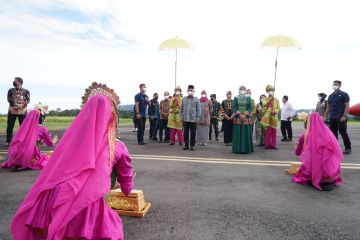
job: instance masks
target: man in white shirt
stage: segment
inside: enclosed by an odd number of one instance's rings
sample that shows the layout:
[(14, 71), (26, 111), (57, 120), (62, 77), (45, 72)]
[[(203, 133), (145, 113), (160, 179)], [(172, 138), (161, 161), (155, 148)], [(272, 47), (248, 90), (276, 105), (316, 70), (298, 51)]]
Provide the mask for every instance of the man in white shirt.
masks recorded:
[(282, 109), (281, 112), (281, 130), (283, 138), (282, 137), (281, 141), (287, 141), (291, 142), (292, 140), (292, 125), (291, 127), (293, 117), (295, 114), (295, 110), (292, 105), (288, 101), (288, 96), (284, 95), (282, 99), (283, 104), (284, 104)]

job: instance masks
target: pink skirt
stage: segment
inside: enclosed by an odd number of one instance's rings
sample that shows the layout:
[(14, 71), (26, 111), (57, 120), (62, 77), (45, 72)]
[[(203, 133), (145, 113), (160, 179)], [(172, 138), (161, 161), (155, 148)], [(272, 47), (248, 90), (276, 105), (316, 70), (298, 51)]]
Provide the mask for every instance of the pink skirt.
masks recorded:
[[(107, 206), (103, 198), (101, 198), (80, 211), (74, 218), (67, 223), (65, 232), (64, 239), (101, 239), (122, 240), (123, 236), (122, 223), (120, 218), (117, 213)], [(47, 230), (51, 222), (51, 215), (52, 209), (55, 204), (59, 194), (61, 195), (63, 191), (61, 191), (62, 183), (53, 188), (53, 189), (43, 192), (35, 203), (33, 207), (32, 207), (26, 220), (26, 226), (33, 230), (32, 235), (29, 239), (46, 239), (47, 235)]]
[[(310, 183), (312, 183), (312, 179), (311, 172), (309, 172), (304, 168), (306, 167), (302, 166), (299, 171), (298, 173), (293, 176), (292, 181), (299, 184), (306, 185)], [(320, 182), (321, 183), (329, 183), (333, 182), (336, 186), (340, 185), (342, 183), (342, 179), (339, 174), (338, 176), (327, 177), (323, 177)], [(315, 185), (314, 185), (317, 189), (321, 190), (321, 187), (320, 189)]]
[(24, 170), (28, 168), (34, 170), (40, 170), (44, 168), (47, 163), (49, 158), (48, 157), (46, 154), (40, 152), (40, 151), (35, 145), (34, 151), (32, 155), (32, 159), (28, 161), (24, 161), (27, 163), (25, 166), (19, 165), (21, 161), (22, 162), (23, 162), (22, 159), (17, 159), (15, 162), (14, 159), (9, 159), (4, 163), (1, 166), (1, 168), (15, 168), (16, 166), (19, 167), (18, 170)]

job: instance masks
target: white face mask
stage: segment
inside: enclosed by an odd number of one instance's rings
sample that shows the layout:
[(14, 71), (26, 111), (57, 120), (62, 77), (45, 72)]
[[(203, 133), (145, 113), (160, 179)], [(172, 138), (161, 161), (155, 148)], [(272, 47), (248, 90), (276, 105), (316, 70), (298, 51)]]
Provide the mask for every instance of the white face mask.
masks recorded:
[(163, 97), (167, 100), (168, 98), (169, 100), (169, 96), (167, 95)]
[(202, 98), (206, 98), (207, 95), (206, 94), (202, 94), (201, 96)]
[(251, 94), (246, 94), (247, 97), (251, 97)]
[(180, 91), (176, 91), (176, 93), (174, 93), (178, 96), (179, 96), (181, 92)]
[(322, 97), (318, 97), (319, 101), (323, 100), (322, 99)]
[(240, 95), (244, 95), (246, 92), (246, 90), (241, 90), (239, 91)]
[(264, 97), (263, 99), (261, 99), (262, 104), (265, 100)]
[(274, 91), (270, 91), (267, 93), (271, 96), (273, 96), (274, 95)]
[(146, 92), (147, 90), (146, 86), (144, 89), (143, 87), (143, 92)]
[(194, 94), (194, 92), (190, 90), (189, 92), (188, 90), (188, 95), (191, 96), (195, 95)]
[(335, 91), (339, 89), (339, 86), (335, 85), (333, 85), (333, 90)]

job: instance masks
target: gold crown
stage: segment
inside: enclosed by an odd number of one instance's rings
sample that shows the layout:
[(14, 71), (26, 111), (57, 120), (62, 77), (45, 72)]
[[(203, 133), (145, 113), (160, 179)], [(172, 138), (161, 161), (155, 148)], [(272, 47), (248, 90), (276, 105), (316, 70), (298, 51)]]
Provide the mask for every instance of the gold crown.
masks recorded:
[(298, 118), (300, 121), (304, 121), (305, 122), (308, 118), (309, 114), (305, 112), (300, 112), (302, 113), (298, 113)]
[(36, 109), (40, 110), (40, 111), (42, 115), (47, 114), (48, 114), (49, 110), (48, 112), (48, 106), (40, 102), (34, 105), (34, 109)]
[(83, 97), (82, 98), (82, 105), (84, 105), (88, 100), (91, 96), (100, 95), (102, 95), (108, 97), (115, 105), (116, 106), (120, 104), (120, 99), (113, 89), (109, 88), (106, 84), (96, 83), (98, 82), (93, 82), (85, 91), (85, 93)]

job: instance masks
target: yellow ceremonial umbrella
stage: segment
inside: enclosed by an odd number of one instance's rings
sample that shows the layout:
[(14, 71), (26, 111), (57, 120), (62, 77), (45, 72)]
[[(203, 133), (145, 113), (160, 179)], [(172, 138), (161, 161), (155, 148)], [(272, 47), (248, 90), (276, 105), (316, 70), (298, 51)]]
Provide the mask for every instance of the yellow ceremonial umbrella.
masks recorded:
[(166, 40), (160, 44), (159, 49), (160, 50), (175, 50), (175, 88), (177, 85), (177, 53), (178, 49), (180, 49), (193, 50), (193, 46), (190, 43), (183, 39), (179, 38), (176, 35), (176, 38), (174, 38)]
[(298, 41), (290, 37), (282, 35), (278, 35), (270, 37), (269, 37), (265, 39), (261, 45), (261, 47), (268, 47), (275, 48), (276, 50), (275, 70), (274, 85), (274, 89), (275, 87), (276, 82), (277, 66), (277, 61), (279, 50), (280, 49), (290, 49), (292, 48), (301, 49), (301, 47)]

